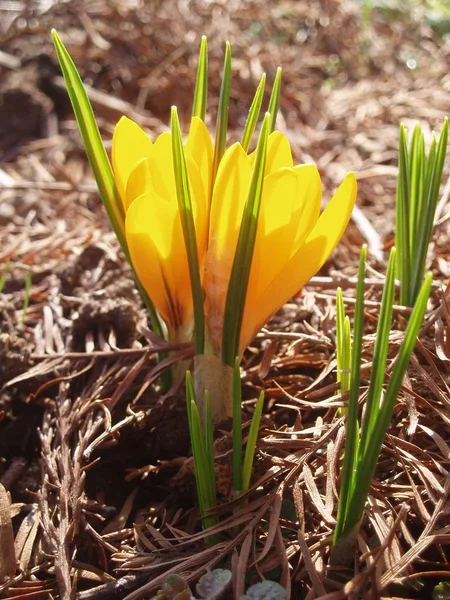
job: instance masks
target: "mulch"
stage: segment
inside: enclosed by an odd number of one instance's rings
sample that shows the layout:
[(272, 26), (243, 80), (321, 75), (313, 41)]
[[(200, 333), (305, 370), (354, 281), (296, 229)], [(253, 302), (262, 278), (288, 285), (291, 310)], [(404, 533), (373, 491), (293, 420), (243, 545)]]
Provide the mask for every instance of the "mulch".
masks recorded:
[[(336, 515), (344, 428), (336, 410), (344, 404), (335, 384), (335, 289), (342, 286), (348, 313), (352, 314), (360, 244), (368, 244), (371, 262), (367, 282), (363, 390), (370, 372), (375, 328), (388, 251), (394, 240), (398, 129), (401, 121), (410, 127), (418, 120), (427, 131), (439, 130), (450, 109), (450, 28), (444, 14), (438, 22), (425, 3), (414, 3), (410, 11), (390, 11), (382, 4), (332, 0), (264, 2), (246, 0), (128, 2), (124, 0), (41, 2), (0, 2), (0, 482), (11, 496), (0, 491), (0, 571), (18, 568), (0, 583), (0, 597), (18, 599), (140, 599), (153, 597), (169, 573), (179, 573), (193, 586), (202, 574), (214, 568), (231, 568), (234, 588), (223, 596), (239, 598), (250, 584), (265, 578), (280, 581), (291, 599), (398, 598), (438, 598), (433, 587), (449, 578), (449, 529), (450, 319), (448, 282), (450, 274), (450, 161), (447, 165), (429, 257), (434, 283), (430, 308), (387, 435), (368, 501), (352, 568), (332, 571), (327, 567)], [(212, 546), (200, 529), (183, 391), (162, 392), (157, 352), (169, 348), (175, 361), (189, 355), (190, 348), (170, 347), (149, 331), (145, 311), (109, 225), (84, 154), (49, 35), (52, 26), (59, 31), (85, 81), (108, 150), (115, 123), (123, 113), (133, 117), (154, 135), (167, 128), (171, 105), (176, 104), (185, 125), (189, 120), (200, 36), (208, 35), (210, 78), (208, 124), (214, 126), (225, 40), (232, 42), (233, 72), (230, 112), (230, 141), (238, 138), (261, 73), (267, 72), (269, 92), (278, 64), (284, 69), (278, 128), (289, 136), (297, 162), (316, 162), (322, 175), (325, 198), (329, 198), (349, 169), (357, 172), (358, 204), (344, 238), (326, 265), (304, 290), (273, 317), (246, 352), (242, 363), (245, 433), (259, 392), (264, 389), (266, 399), (250, 492), (244, 501), (232, 502), (230, 487), (231, 433), (226, 425), (216, 433), (219, 541)], [(395, 307), (389, 357), (395, 358), (402, 336), (404, 307)]]

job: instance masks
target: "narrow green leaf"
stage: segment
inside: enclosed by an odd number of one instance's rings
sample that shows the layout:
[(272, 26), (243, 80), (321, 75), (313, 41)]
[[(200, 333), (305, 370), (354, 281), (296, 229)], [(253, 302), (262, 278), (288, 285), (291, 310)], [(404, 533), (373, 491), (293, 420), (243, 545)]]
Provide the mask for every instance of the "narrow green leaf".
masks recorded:
[[(71, 102), (87, 156), (95, 177), (99, 192), (114, 231), (124, 254), (129, 264), (133, 268), (125, 236), (125, 216), (123, 206), (115, 182), (109, 159), (104, 147), (91, 105), (78, 72), (69, 54), (54, 28), (51, 33), (57, 55), (64, 78), (68, 94)], [(160, 321), (152, 302), (133, 269), (135, 280), (140, 293), (146, 305), (154, 331), (163, 338), (163, 334)], [(164, 379), (166, 387), (170, 385), (170, 375), (168, 371)]]
[(395, 292), (395, 276), (396, 254), (395, 248), (392, 248), (390, 254), (382, 297), (373, 356), (373, 363), (365, 408), (365, 412), (361, 430), (361, 435), (360, 456), (364, 454), (367, 450), (368, 445), (372, 443), (372, 435), (381, 407), (381, 398), (386, 369), (389, 346), (389, 335), (391, 330), (393, 309)]
[(359, 398), (362, 346), (364, 315), (365, 270), (366, 268), (367, 246), (363, 245), (361, 250), (358, 274), (358, 282), (356, 290), (356, 299), (354, 323), (354, 334), (351, 367), (349, 404), (347, 415), (345, 448), (339, 500), (337, 520), (334, 538), (335, 545), (345, 529), (348, 516), (348, 509), (354, 490), (354, 469), (358, 462), (359, 438), (358, 404)]
[(267, 148), (269, 120), (270, 116), (267, 112), (262, 125), (258, 142), (254, 167), (249, 189), (247, 196), (229, 283), (225, 306), (222, 343), (222, 361), (229, 366), (234, 367), (235, 357), (239, 355), (239, 343), (245, 304), (256, 236), (263, 185)]
[(205, 329), (203, 303), (203, 294), (200, 274), (197, 241), (186, 164), (185, 156), (179, 121), (176, 107), (172, 107), (171, 114), (172, 148), (173, 153), (174, 171), (179, 209), (188, 261), (193, 301), (194, 319), (194, 346), (196, 354), (203, 354)]
[(273, 132), (275, 128), (278, 111), (279, 107), (279, 103), (281, 88), (281, 79), (282, 71), (281, 67), (278, 67), (275, 78), (269, 103), (268, 111), (270, 115), (269, 133)]
[(220, 162), (225, 151), (228, 127), (228, 118), (231, 83), (231, 46), (227, 40), (226, 45), (224, 63), (217, 116), (213, 166), (213, 180), (214, 182)]
[(211, 406), (209, 391), (205, 389), (205, 445), (208, 473), (207, 477), (208, 481), (208, 502), (210, 508), (216, 505), (215, 465), (214, 442), (214, 431)]
[(446, 119), (441, 133), (437, 150), (434, 149), (435, 143), (431, 145), (426, 172), (424, 176), (425, 181), (422, 192), (422, 196), (417, 229), (417, 239), (413, 265), (412, 265), (410, 306), (414, 303), (423, 281), (429, 244), (431, 240), (435, 215), (446, 154), (448, 141), (448, 120)]
[(248, 152), (252, 137), (254, 133), (259, 117), (263, 99), (266, 79), (266, 75), (265, 72), (262, 76), (254, 97), (250, 108), (243, 134), (241, 144), (246, 153)]
[(71, 58), (54, 28), (51, 33), (57, 55), (66, 85), (67, 90), (74, 112), (78, 126), (89, 161), (94, 174), (99, 191), (115, 233), (125, 255), (129, 259), (128, 250), (125, 238), (124, 227), (125, 216), (123, 206), (115, 182), (110, 162), (103, 144), (91, 105), (78, 72)]
[(246, 492), (249, 488), (254, 457), (263, 407), (264, 405), (264, 391), (261, 391), (255, 407), (255, 411), (253, 415), (249, 431), (244, 460), (242, 480), (242, 491)]
[(209, 409), (209, 422), (207, 435), (203, 435), (201, 420), (196, 401), (194, 387), (191, 374), (188, 370), (186, 374), (186, 394), (188, 421), (194, 464), (194, 468), (197, 491), (200, 513), (203, 519), (204, 529), (213, 525), (217, 522), (217, 517), (212, 517), (204, 518), (208, 510), (216, 505), (215, 492), (214, 451), (213, 449), (211, 411), (207, 401), (207, 415)]
[(207, 40), (206, 36), (202, 36), (199, 54), (197, 72), (193, 106), (192, 117), (198, 117), (202, 120), (205, 120), (207, 104), (208, 80), (208, 65), (207, 44)]
[(425, 279), (418, 296), (408, 323), (404, 338), (387, 387), (386, 393), (375, 424), (372, 429), (371, 439), (359, 464), (355, 484), (355, 491), (348, 508), (348, 517), (346, 523), (347, 532), (358, 523), (362, 517), (366, 500), (374, 474), (383, 442), (391, 421), (392, 415), (409, 361), (416, 344), (417, 339), (423, 320), (432, 285), (432, 277), (430, 273)]
[(410, 220), (409, 224), (410, 238), (409, 240), (411, 252), (411, 257), (414, 254), (417, 242), (418, 211), (420, 202), (421, 179), (424, 156), (424, 139), (419, 125), (417, 124), (413, 131), (410, 148), (411, 148), (408, 162), (409, 166), (408, 176), (409, 178), (409, 192)]
[[(345, 316), (345, 311), (341, 287), (338, 287), (336, 293), (336, 350), (337, 372), (337, 380), (340, 385), (340, 393), (345, 394), (349, 389), (350, 383), (351, 361), (351, 339), (349, 318)], [(344, 408), (340, 408), (337, 415), (341, 416), (347, 412)]]
[(397, 187), (396, 202), (396, 226), (395, 239), (397, 251), (397, 270), (401, 284), (400, 299), (401, 304), (409, 306), (411, 264), (410, 251), (410, 218), (409, 195), (408, 164), (407, 133), (405, 126), (401, 123), (399, 133), (399, 161)]
[(233, 485), (234, 495), (238, 496), (242, 490), (242, 417), (241, 413), (242, 397), (240, 371), (240, 362), (238, 357), (236, 357), (233, 375)]

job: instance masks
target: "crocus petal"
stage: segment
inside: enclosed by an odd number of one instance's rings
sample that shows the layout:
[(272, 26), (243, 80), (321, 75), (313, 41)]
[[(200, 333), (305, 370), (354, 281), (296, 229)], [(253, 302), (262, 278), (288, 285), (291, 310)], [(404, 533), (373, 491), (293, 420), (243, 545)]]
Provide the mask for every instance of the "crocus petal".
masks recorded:
[(294, 167), (291, 149), (289, 142), (285, 135), (278, 131), (275, 131), (270, 134), (268, 141), (266, 164), (266, 175), (282, 167)]
[[(246, 302), (246, 312), (252, 321), (254, 317), (254, 304), (276, 277), (304, 241), (315, 225), (320, 208), (321, 182), (317, 168), (313, 165), (305, 165), (294, 169), (282, 168), (266, 177), (264, 182), (259, 221)], [(248, 317), (244, 314), (244, 321)]]
[[(282, 167), (293, 167), (294, 165), (290, 145), (288, 140), (285, 135), (278, 131), (274, 131), (269, 136), (267, 149), (265, 175), (267, 175)], [(256, 157), (256, 150), (249, 154), (252, 166)]]
[(116, 183), (125, 208), (125, 197), (127, 181), (129, 176), (139, 161), (151, 155), (153, 145), (151, 140), (138, 124), (126, 117), (122, 117), (117, 124), (114, 130), (112, 145), (112, 162)]
[(127, 211), (130, 205), (135, 199), (152, 190), (153, 190), (151, 167), (151, 159), (147, 158), (143, 158), (138, 162), (128, 178), (126, 187), (125, 200), (125, 211)]
[(205, 312), (210, 340), (217, 356), (220, 349), (223, 315), (227, 291), (241, 223), (243, 211), (249, 187), (252, 172), (251, 161), (240, 144), (234, 144), (225, 153), (220, 163), (214, 186), (210, 215), (210, 229), (209, 242), (205, 266), (204, 286), (206, 298), (205, 303)]
[(357, 185), (354, 173), (348, 173), (342, 183), (302, 245), (280, 271), (263, 293), (245, 313), (241, 335), (240, 346), (241, 353), (269, 317), (302, 288), (313, 275), (320, 269), (339, 241), (349, 221), (356, 197)]
[(176, 205), (157, 195), (153, 192), (148, 192), (133, 201), (126, 214), (126, 237), (133, 265), (140, 280), (167, 325), (172, 338), (175, 333), (192, 317), (192, 301), (188, 265), (180, 218)]
[(187, 156), (191, 156), (197, 165), (202, 179), (209, 205), (211, 198), (213, 155), (214, 152), (211, 137), (205, 124), (199, 117), (193, 117), (191, 123), (189, 135), (186, 143), (185, 150)]

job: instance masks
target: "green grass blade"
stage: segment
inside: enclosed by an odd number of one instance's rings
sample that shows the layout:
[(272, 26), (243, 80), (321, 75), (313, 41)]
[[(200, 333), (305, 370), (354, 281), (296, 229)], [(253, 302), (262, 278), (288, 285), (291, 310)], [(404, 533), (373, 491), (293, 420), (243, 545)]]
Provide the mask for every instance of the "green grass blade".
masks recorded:
[(254, 133), (259, 117), (263, 99), (266, 79), (266, 75), (265, 72), (262, 76), (254, 97), (250, 108), (243, 134), (241, 144), (246, 153), (248, 152), (252, 137)]
[(261, 417), (264, 404), (264, 391), (261, 391), (255, 407), (255, 411), (253, 415), (249, 431), (246, 447), (243, 467), (242, 486), (242, 491), (246, 492), (249, 488), (253, 463)]
[(239, 356), (239, 343), (245, 304), (256, 236), (262, 192), (267, 149), (268, 133), (270, 115), (267, 113), (263, 122), (257, 146), (255, 163), (245, 206), (229, 283), (225, 305), (222, 344), (222, 361), (233, 368), (236, 356)]
[(396, 251), (393, 247), (390, 254), (382, 297), (373, 356), (373, 363), (365, 408), (364, 419), (362, 423), (361, 433), (360, 456), (364, 455), (367, 449), (368, 445), (372, 443), (372, 434), (379, 415), (382, 392), (386, 369), (389, 346), (389, 336), (391, 329), (395, 290), (395, 279)]
[(199, 54), (196, 81), (193, 104), (192, 117), (198, 117), (202, 120), (205, 120), (207, 104), (208, 82), (208, 65), (207, 44), (207, 40), (206, 36), (202, 36)]
[(233, 462), (233, 487), (235, 498), (242, 492), (242, 417), (241, 413), (242, 397), (240, 370), (240, 362), (238, 356), (235, 361), (233, 376)]
[(409, 198), (408, 165), (407, 131), (404, 125), (401, 123), (399, 133), (399, 160), (396, 199), (396, 223), (395, 240), (397, 251), (397, 271), (401, 283), (400, 294), (400, 304), (409, 306), (411, 265), (410, 252), (410, 213)]
[(109, 159), (103, 144), (91, 105), (78, 72), (71, 58), (54, 28), (51, 33), (57, 55), (66, 85), (67, 90), (74, 112), (78, 126), (89, 161), (94, 174), (99, 191), (115, 233), (127, 259), (129, 258), (124, 229), (125, 214), (121, 200), (118, 193)]
[(226, 46), (221, 86), (219, 100), (216, 128), (213, 167), (213, 182), (214, 182), (220, 162), (225, 151), (228, 128), (228, 118), (231, 83), (231, 46), (227, 40)]
[(281, 67), (278, 67), (275, 78), (269, 103), (268, 111), (270, 114), (269, 133), (273, 132), (275, 128), (278, 111), (279, 107), (279, 103), (281, 88), (281, 79), (282, 71)]
[(367, 248), (364, 244), (361, 250), (358, 274), (358, 282), (356, 290), (356, 299), (354, 323), (354, 334), (351, 367), (349, 403), (347, 415), (345, 448), (339, 500), (337, 520), (334, 537), (334, 544), (336, 544), (345, 528), (348, 515), (348, 509), (354, 490), (354, 469), (358, 461), (359, 439), (358, 405), (359, 397), (364, 314), (365, 271), (366, 267)]
[(408, 323), (404, 339), (402, 344), (388, 384), (384, 400), (372, 431), (371, 439), (359, 465), (356, 480), (355, 491), (348, 509), (348, 518), (346, 522), (346, 531), (350, 530), (359, 522), (362, 517), (366, 500), (375, 471), (384, 438), (389, 427), (395, 405), (410, 358), (416, 344), (417, 337), (422, 324), (431, 288), (432, 276), (430, 273), (426, 278), (422, 286)]
[(196, 354), (203, 354), (204, 348), (205, 325), (204, 320), (203, 295), (200, 272), (197, 242), (186, 164), (180, 126), (176, 107), (172, 107), (171, 114), (172, 148), (173, 152), (174, 172), (175, 177), (179, 209), (188, 261), (193, 301), (194, 321), (194, 346)]

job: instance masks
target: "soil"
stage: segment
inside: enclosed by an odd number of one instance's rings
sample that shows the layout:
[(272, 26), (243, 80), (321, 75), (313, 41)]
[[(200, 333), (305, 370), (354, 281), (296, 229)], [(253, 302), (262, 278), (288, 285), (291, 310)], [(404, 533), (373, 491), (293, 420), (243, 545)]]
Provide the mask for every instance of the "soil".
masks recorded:
[[(429, 308), (430, 325), (422, 331), (382, 452), (351, 567), (331, 574), (327, 567), (337, 509), (338, 459), (343, 437), (335, 375), (335, 289), (340, 284), (351, 317), (360, 245), (368, 243), (370, 258), (363, 360), (370, 362), (387, 254), (394, 240), (398, 133), (400, 121), (439, 131), (450, 110), (450, 19), (445, 3), (393, 3), (326, 0), (287, 0), (269, 5), (258, 0), (129, 2), (122, 0), (0, 3), (0, 481), (10, 496), (0, 495), (0, 597), (21, 599), (141, 599), (154, 597), (169, 573), (180, 573), (193, 588), (201, 575), (214, 568), (231, 568), (234, 586), (224, 597), (239, 598), (247, 586), (264, 578), (280, 581), (291, 599), (440, 598), (434, 586), (449, 580), (449, 514), (450, 333), (449, 304), (450, 248), (450, 162), (447, 158), (429, 262), (435, 281)], [(238, 139), (259, 78), (265, 70), (271, 86), (278, 64), (284, 68), (278, 127), (289, 135), (297, 163), (316, 161), (322, 177), (325, 198), (329, 198), (349, 169), (358, 177), (358, 205), (343, 239), (328, 262), (304, 290), (275, 315), (245, 353), (242, 365), (245, 433), (260, 391), (266, 392), (250, 493), (244, 503), (231, 502), (230, 423), (215, 431), (219, 509), (224, 529), (218, 543), (212, 545), (200, 527), (183, 389), (164, 390), (156, 354), (167, 346), (150, 332), (146, 312), (103, 209), (84, 153), (50, 38), (51, 27), (57, 28), (86, 84), (108, 150), (114, 125), (123, 113), (137, 119), (153, 136), (167, 128), (171, 105), (176, 104), (185, 125), (189, 119), (200, 35), (208, 35), (210, 80), (209, 124), (213, 124), (219, 95), (224, 42), (230, 40), (234, 56), (230, 114), (230, 141)], [(402, 327), (402, 307), (395, 311), (390, 357), (397, 355)], [(180, 361), (190, 349), (176, 348), (171, 359)], [(16, 573), (4, 571), (13, 551)]]

